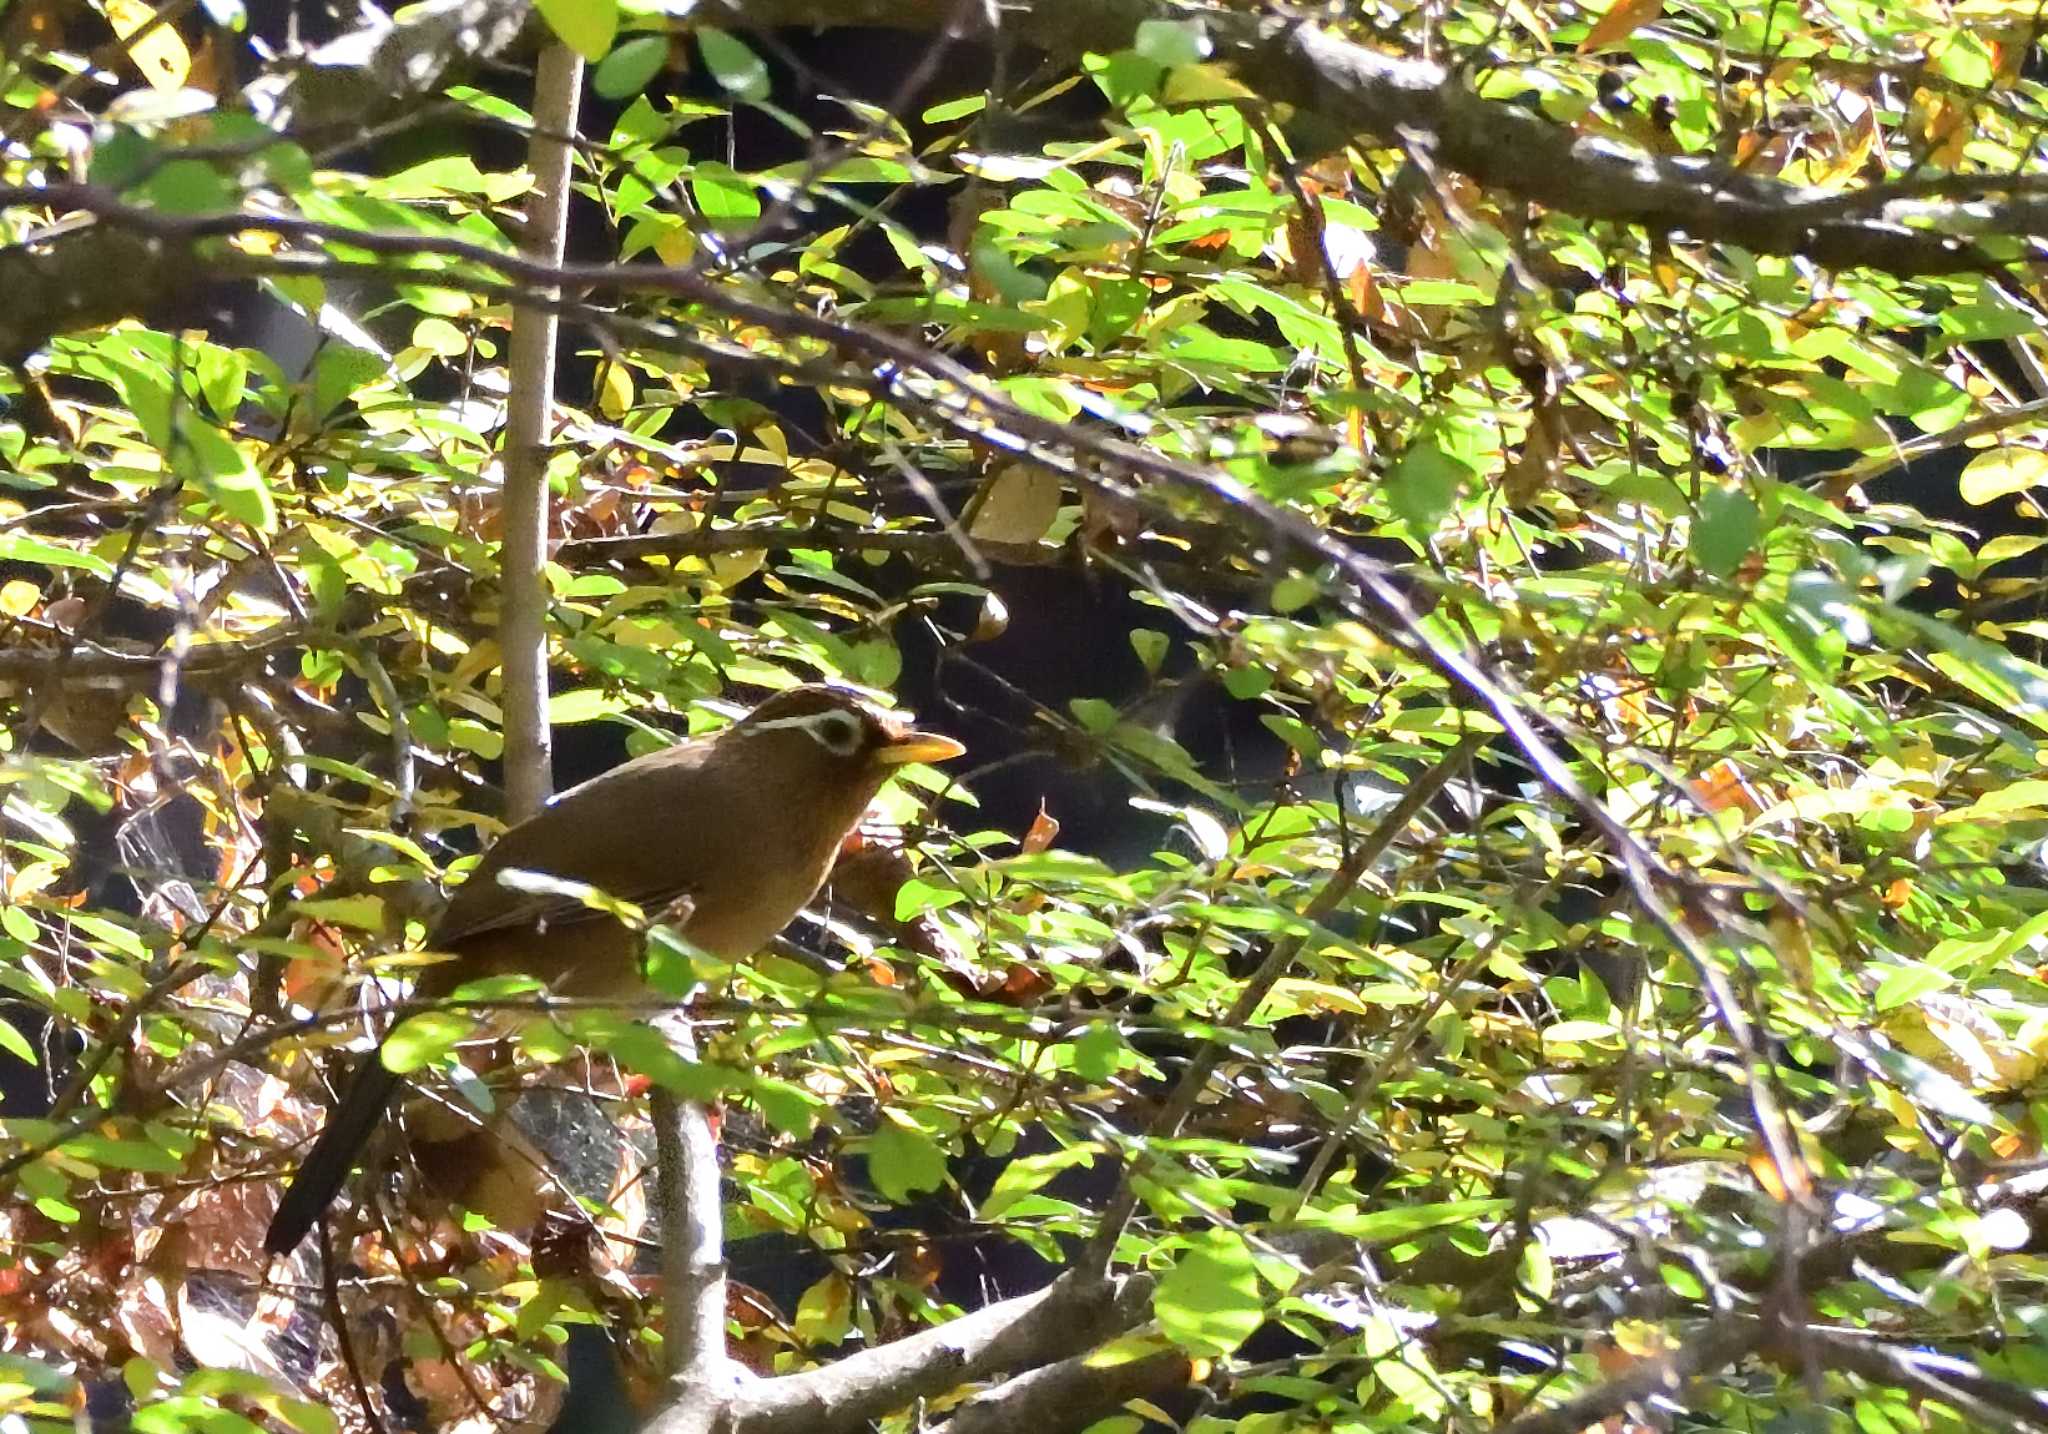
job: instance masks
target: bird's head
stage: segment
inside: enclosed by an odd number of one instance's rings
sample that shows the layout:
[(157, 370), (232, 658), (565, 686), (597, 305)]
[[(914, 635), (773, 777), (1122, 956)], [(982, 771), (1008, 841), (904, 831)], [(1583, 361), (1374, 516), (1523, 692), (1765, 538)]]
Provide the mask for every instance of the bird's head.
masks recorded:
[(782, 774), (801, 790), (836, 789), (859, 796), (863, 805), (897, 768), (912, 762), (938, 762), (962, 755), (965, 747), (947, 736), (911, 727), (905, 720), (877, 709), (853, 692), (821, 684), (791, 688), (768, 698), (739, 721), (721, 741), (734, 743), (752, 770)]

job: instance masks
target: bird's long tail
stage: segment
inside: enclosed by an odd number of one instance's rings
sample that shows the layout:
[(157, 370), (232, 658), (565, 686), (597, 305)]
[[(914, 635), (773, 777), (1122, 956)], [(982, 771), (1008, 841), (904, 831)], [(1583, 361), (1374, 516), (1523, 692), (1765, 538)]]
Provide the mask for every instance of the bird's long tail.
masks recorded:
[(343, 1097), (294, 1176), (267, 1230), (264, 1249), (273, 1256), (292, 1252), (336, 1197), (365, 1142), (383, 1117), (401, 1078), (383, 1064), (380, 1051), (371, 1051), (353, 1072)]

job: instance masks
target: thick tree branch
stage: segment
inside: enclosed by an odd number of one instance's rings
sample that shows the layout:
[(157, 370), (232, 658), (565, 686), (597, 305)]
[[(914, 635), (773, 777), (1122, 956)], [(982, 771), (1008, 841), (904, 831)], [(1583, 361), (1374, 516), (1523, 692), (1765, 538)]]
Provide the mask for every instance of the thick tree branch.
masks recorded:
[(245, 94), (253, 110), (275, 127), (300, 131), (345, 127), (360, 129), (382, 106), (436, 93), (454, 68), (493, 56), (511, 44), (529, 16), (527, 0), (426, 0), (403, 8), (395, 19), (357, 28), (303, 55), (289, 71), (257, 81)]
[(726, 1277), (722, 1244), (722, 1208), (716, 1142), (705, 1107), (656, 1088), (649, 1098), (657, 1142), (656, 1199), (661, 1221), (664, 1352), (675, 1401), (663, 1417), (671, 1434), (713, 1430), (731, 1384), (725, 1344)]
[(1084, 1354), (1021, 1376), (964, 1403), (945, 1427), (949, 1434), (1058, 1434), (1084, 1428), (1132, 1399), (1161, 1397), (1187, 1385), (1194, 1367), (1188, 1357), (1175, 1349), (1119, 1363), (1098, 1365)]
[[(1213, 11), (1204, 15), (1219, 57), (1265, 100), (1293, 105), (1347, 135), (1427, 149), (1434, 165), (1582, 219), (1622, 222), (1696, 241), (1732, 243), (1759, 253), (1798, 254), (1835, 267), (1867, 266), (1903, 276), (1989, 270), (1995, 262), (1961, 235), (1985, 231), (2034, 239), (2048, 232), (2048, 213), (2022, 199), (1976, 213), (1914, 199), (1911, 226), (1890, 217), (1895, 205), (1866, 208), (1855, 191), (1825, 191), (1751, 175), (1705, 159), (1654, 156), (1573, 131), (1515, 105), (1484, 98), (1436, 64), (1387, 56), (1302, 23)], [(0, 327), (0, 357), (25, 357), (56, 333), (103, 323), (143, 310), (190, 275), (177, 267), (188, 255), (136, 247), (131, 237), (75, 235), (61, 263), (51, 249), (24, 247), (4, 257), (13, 305)], [(1007, 31), (1050, 53), (1066, 56), (1127, 46), (1140, 21), (1185, 16), (1159, 0), (1040, 0), (1002, 12)], [(956, 15), (953, 0), (757, 0), (746, 7), (745, 20), (758, 26), (868, 25), (938, 32)], [(512, 0), (445, 0), (423, 9), (463, 55), (489, 54), (509, 40), (526, 8)], [(301, 98), (258, 106), (278, 122), (330, 123), (362, 113), (367, 97), (358, 83), (339, 105), (314, 94), (349, 75), (339, 57), (305, 66), (292, 78)], [(373, 94), (403, 97), (422, 92), (414, 64), (371, 86)], [(410, 54), (422, 47), (394, 32), (364, 41), (374, 53)], [(423, 72), (432, 80), (454, 55), (442, 53)]]
[(1853, 1373), (1872, 1383), (1899, 1387), (1950, 1406), (1977, 1428), (2019, 1431), (2048, 1431), (2048, 1400), (2035, 1390), (1985, 1374), (1967, 1361), (1927, 1350), (1899, 1347), (1872, 1335), (1817, 1327), (1797, 1329), (1788, 1343), (1793, 1352), (1807, 1351), (1823, 1366)]
[[(820, 1368), (743, 1387), (731, 1405), (732, 1434), (843, 1434), (916, 1399), (941, 1394), (967, 1382), (1044, 1366), (1091, 1348), (1150, 1316), (1151, 1280), (1135, 1276), (1116, 1283), (1082, 1281), (1067, 1274), (1040, 1292), (994, 1304), (944, 1325), (848, 1357)], [(651, 1422), (648, 1434), (676, 1434), (666, 1410)]]
[[(1707, 159), (1655, 156), (1575, 131), (1514, 104), (1483, 97), (1440, 65), (1381, 54), (1303, 20), (1211, 9), (1200, 13), (1219, 60), (1264, 101), (1290, 105), (1320, 119), (1334, 134), (1426, 149), (1437, 166), (1577, 218), (1625, 223), (1695, 241), (1731, 243), (1762, 254), (1801, 255), (1832, 267), (1868, 267), (1906, 276), (1987, 269), (1994, 262), (1959, 234), (1979, 229), (1957, 212), (1920, 210), (1921, 228), (1846, 207), (1841, 194), (1751, 175)], [(1187, 9), (1155, 0), (1036, 0), (1001, 12), (1006, 31), (1051, 54), (1067, 57), (1127, 47), (1142, 20), (1190, 18)], [(930, 31), (943, 26), (952, 8), (946, 0), (749, 0), (745, 17), (753, 25), (876, 25)], [(2044, 216), (2017, 204), (2002, 212), (2011, 234), (2038, 235)]]

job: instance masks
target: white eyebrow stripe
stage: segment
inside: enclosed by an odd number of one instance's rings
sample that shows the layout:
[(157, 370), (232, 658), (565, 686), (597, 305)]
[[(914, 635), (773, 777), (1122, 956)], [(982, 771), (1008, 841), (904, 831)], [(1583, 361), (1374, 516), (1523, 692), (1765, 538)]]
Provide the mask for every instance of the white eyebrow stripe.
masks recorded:
[(758, 732), (793, 728), (811, 730), (826, 719), (843, 716), (857, 720), (851, 712), (835, 709), (828, 711), (781, 719), (774, 719), (750, 724), (750, 730)]

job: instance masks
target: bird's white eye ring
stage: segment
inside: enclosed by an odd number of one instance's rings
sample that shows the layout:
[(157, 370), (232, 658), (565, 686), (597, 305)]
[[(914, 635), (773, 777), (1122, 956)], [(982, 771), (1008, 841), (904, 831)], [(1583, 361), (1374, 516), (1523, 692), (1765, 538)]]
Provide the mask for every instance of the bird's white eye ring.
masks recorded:
[(852, 756), (860, 749), (864, 734), (862, 724), (855, 715), (842, 711), (832, 711), (816, 715), (804, 723), (805, 730), (829, 752), (838, 757)]

